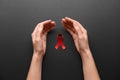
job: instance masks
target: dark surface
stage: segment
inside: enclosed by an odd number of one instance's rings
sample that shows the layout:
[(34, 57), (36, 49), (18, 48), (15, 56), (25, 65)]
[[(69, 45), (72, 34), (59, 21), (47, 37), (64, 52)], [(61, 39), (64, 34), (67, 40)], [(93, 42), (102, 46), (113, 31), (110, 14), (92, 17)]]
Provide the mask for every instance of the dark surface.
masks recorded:
[[(51, 19), (56, 21), (57, 23), (55, 29), (51, 31), (48, 35), (47, 44), (47, 48), (43, 63), (43, 80), (83, 80), (82, 67), (82, 65), (80, 57), (77, 52), (73, 41), (71, 36), (70, 35), (63, 27), (60, 22), (62, 17), (68, 16), (76, 20), (80, 21), (83, 26), (87, 29), (89, 37), (90, 46), (93, 53), (94, 58), (102, 80), (119, 80), (120, 66), (120, 0), (62, 0), (9, 0), (0, 0), (0, 80), (25, 80), (28, 71), (32, 56), (32, 49), (31, 34), (35, 27), (37, 23), (38, 23), (47, 19)], [(64, 52), (61, 48), (57, 50), (56, 51), (54, 47), (57, 41), (56, 38), (58, 33), (62, 33), (65, 37), (64, 42), (67, 48)]]

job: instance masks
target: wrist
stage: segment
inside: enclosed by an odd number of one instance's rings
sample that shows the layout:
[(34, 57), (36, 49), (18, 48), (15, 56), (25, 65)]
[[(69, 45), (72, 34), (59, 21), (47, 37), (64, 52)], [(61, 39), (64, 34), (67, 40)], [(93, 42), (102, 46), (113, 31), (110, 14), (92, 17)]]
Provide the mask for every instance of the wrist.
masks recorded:
[(80, 51), (79, 53), (82, 59), (85, 58), (87, 58), (91, 56), (92, 55), (90, 49), (85, 49), (87, 50)]
[(34, 52), (33, 55), (33, 59), (40, 61), (42, 61), (44, 55), (43, 54), (38, 52)]
[(81, 54), (86, 54), (91, 52), (89, 47), (85, 49), (82, 49), (78, 52)]

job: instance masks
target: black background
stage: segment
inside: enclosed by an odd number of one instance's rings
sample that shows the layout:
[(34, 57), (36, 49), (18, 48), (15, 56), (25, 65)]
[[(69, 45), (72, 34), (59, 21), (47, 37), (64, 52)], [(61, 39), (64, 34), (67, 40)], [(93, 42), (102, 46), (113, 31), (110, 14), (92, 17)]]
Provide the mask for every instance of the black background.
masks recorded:
[[(37, 24), (38, 23), (47, 19), (51, 19), (55, 21), (56, 21), (57, 24), (54, 30), (52, 30), (49, 34), (48, 33), (46, 54), (43, 61), (43, 76), (42, 74), (43, 80), (83, 80), (82, 67), (81, 59), (76, 49), (73, 41), (71, 36), (70, 35), (63, 27), (61, 23), (61, 18), (67, 16), (79, 21), (83, 26), (87, 29), (89, 38), (90, 46), (92, 52), (99, 72), (102, 80), (119, 80), (120, 66), (120, 11), (120, 0), (0, 0), (0, 80), (25, 80), (28, 72), (33, 52), (32, 47), (31, 34)], [(62, 33), (65, 36), (64, 43), (66, 45), (67, 49), (63, 51), (61, 48), (57, 50), (56, 51), (54, 47), (57, 42), (56, 37), (58, 33)]]

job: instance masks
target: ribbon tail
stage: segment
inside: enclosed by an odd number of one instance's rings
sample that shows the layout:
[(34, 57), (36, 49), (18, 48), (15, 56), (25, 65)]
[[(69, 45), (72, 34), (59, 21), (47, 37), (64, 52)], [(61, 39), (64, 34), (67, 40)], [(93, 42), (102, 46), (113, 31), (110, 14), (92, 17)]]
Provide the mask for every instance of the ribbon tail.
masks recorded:
[(66, 48), (66, 47), (62, 42), (61, 46), (64, 51)]
[(56, 51), (59, 47), (59, 44), (57, 43), (55, 47)]

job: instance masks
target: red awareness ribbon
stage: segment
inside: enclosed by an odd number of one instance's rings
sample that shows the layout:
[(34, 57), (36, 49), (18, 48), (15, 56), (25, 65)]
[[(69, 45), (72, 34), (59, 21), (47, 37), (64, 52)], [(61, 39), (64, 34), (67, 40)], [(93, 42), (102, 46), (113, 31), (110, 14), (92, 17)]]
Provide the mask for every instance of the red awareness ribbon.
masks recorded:
[(57, 38), (57, 42), (56, 47), (55, 45), (56, 50), (61, 46), (63, 50), (67, 48), (66, 47), (63, 42), (64, 36), (62, 34), (58, 34)]

